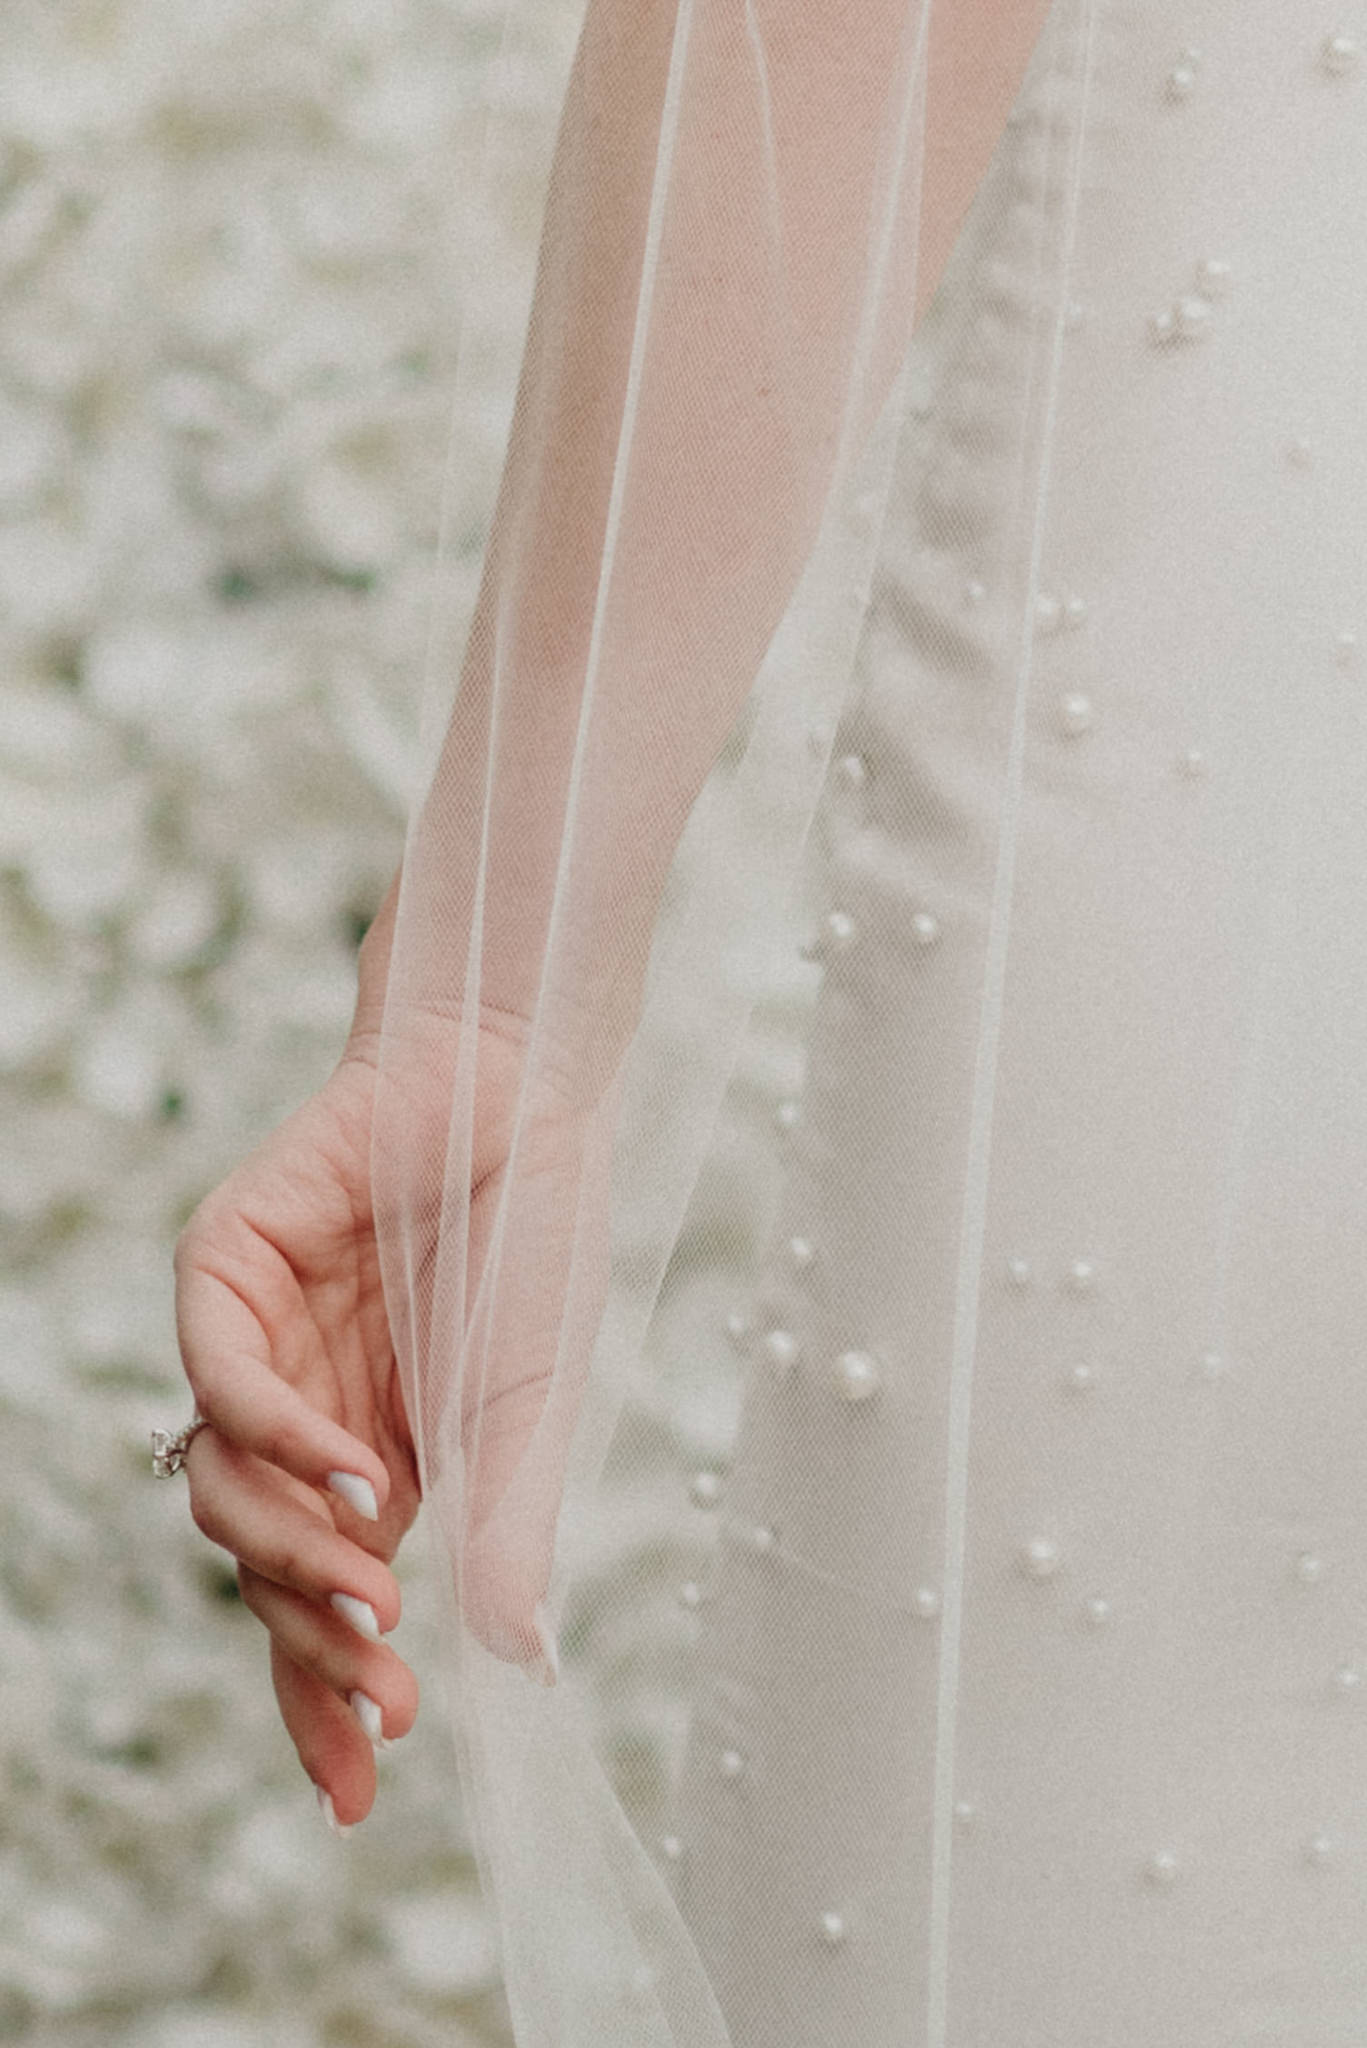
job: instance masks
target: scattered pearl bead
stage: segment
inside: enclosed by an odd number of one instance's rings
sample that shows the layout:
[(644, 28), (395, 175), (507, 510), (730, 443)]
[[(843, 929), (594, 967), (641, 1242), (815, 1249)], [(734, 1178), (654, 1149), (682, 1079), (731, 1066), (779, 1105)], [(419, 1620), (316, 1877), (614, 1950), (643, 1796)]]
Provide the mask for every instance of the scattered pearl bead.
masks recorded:
[(800, 1119), (801, 1113), (800, 1103), (794, 1098), (786, 1098), (777, 1105), (774, 1118), (781, 1129), (789, 1131), (796, 1127)]
[(672, 1834), (668, 1834), (661, 1838), (660, 1845), (661, 1852), (668, 1861), (677, 1862), (682, 1858), (684, 1851), (684, 1844), (679, 1836)]
[(1345, 629), (1338, 634), (1336, 640), (1336, 660), (1341, 667), (1349, 667), (1355, 660), (1359, 645), (1358, 634), (1353, 629)]
[(1009, 1279), (1014, 1286), (1022, 1288), (1028, 1285), (1031, 1275), (1031, 1268), (1027, 1258), (1018, 1254), (1010, 1257), (1007, 1262), (1007, 1271)]
[(843, 1944), (846, 1938), (847, 1929), (843, 1916), (833, 1911), (822, 1912), (820, 1924), (822, 1938), (826, 1945), (833, 1947)]
[(749, 1546), (757, 1555), (766, 1556), (772, 1553), (777, 1540), (776, 1532), (770, 1525), (764, 1524), (752, 1525), (748, 1533)]
[(700, 1470), (693, 1474), (689, 1484), (690, 1499), (697, 1507), (710, 1509), (719, 1503), (721, 1492), (721, 1482), (718, 1474), (709, 1470)]
[(1087, 1391), (1095, 1385), (1095, 1374), (1092, 1367), (1085, 1362), (1073, 1365), (1065, 1377), (1065, 1385), (1072, 1391)]
[(1089, 1623), (1095, 1627), (1102, 1627), (1109, 1621), (1112, 1611), (1110, 1601), (1102, 1596), (1093, 1596), (1086, 1601), (1084, 1610)]
[(1057, 596), (1042, 592), (1036, 599), (1036, 620), (1041, 631), (1050, 632), (1057, 630), (1062, 620), (1062, 605)]
[(781, 1328), (772, 1328), (766, 1334), (763, 1343), (765, 1354), (769, 1361), (781, 1375), (789, 1372), (797, 1360), (800, 1348), (797, 1339), (791, 1331)]
[(1022, 1569), (1031, 1576), (1041, 1578), (1052, 1576), (1058, 1569), (1059, 1557), (1057, 1546), (1051, 1538), (1037, 1537), (1030, 1540), (1021, 1551), (1020, 1558)]
[(934, 943), (940, 934), (940, 924), (933, 914), (923, 910), (914, 914), (911, 920), (911, 931), (918, 944), (928, 946)]
[(1205, 753), (1199, 747), (1189, 747), (1179, 754), (1176, 765), (1179, 773), (1190, 779), (1198, 779), (1206, 773), (1207, 761)]
[(1151, 1883), (1165, 1887), (1169, 1886), (1176, 1880), (1179, 1868), (1177, 1857), (1170, 1850), (1158, 1850), (1153, 1853), (1147, 1861), (1145, 1874)]
[(843, 950), (852, 944), (857, 935), (857, 926), (853, 917), (846, 910), (832, 909), (826, 916), (824, 923), (825, 942), (831, 950)]
[(1306, 1551), (1299, 1554), (1296, 1560), (1295, 1568), (1297, 1576), (1303, 1583), (1309, 1584), (1318, 1582), (1322, 1576), (1325, 1562), (1318, 1554)]
[(1079, 628), (1087, 618), (1088, 608), (1086, 600), (1078, 594), (1070, 594), (1066, 599), (1064, 605), (1064, 618), (1068, 628)]
[(976, 1817), (976, 1808), (973, 1802), (966, 1799), (960, 1799), (955, 1802), (953, 1811), (956, 1820), (963, 1826), (971, 1826)]
[(730, 1746), (719, 1753), (718, 1767), (723, 1778), (734, 1781), (739, 1778), (744, 1769), (744, 1760), (739, 1751)]
[(863, 757), (857, 753), (847, 753), (840, 758), (837, 765), (838, 777), (846, 787), (852, 789), (862, 789), (867, 781), (867, 765)]
[(936, 1589), (926, 1584), (916, 1588), (913, 1597), (913, 1606), (918, 1616), (925, 1618), (933, 1618), (939, 1614), (941, 1605), (940, 1596)]
[(749, 1321), (744, 1312), (738, 1309), (732, 1309), (726, 1316), (725, 1325), (728, 1336), (737, 1344), (743, 1343), (749, 1332)]
[(1334, 1674), (1334, 1683), (1340, 1691), (1350, 1693), (1359, 1688), (1362, 1682), (1362, 1674), (1356, 1667), (1345, 1665), (1339, 1667)]
[(881, 1382), (881, 1373), (877, 1362), (869, 1352), (853, 1349), (841, 1353), (835, 1362), (833, 1370), (834, 1389), (844, 1400), (854, 1403), (866, 1401), (878, 1392)]
[(1226, 259), (1208, 257), (1200, 260), (1196, 267), (1196, 280), (1201, 294), (1207, 299), (1218, 297), (1228, 290), (1232, 274), (1232, 266)]
[(1204, 1353), (1199, 1362), (1202, 1376), (1212, 1380), (1223, 1376), (1226, 1369), (1226, 1363), (1223, 1355), (1212, 1350)]
[(1321, 66), (1330, 76), (1346, 76), (1356, 69), (1359, 57), (1359, 48), (1355, 39), (1343, 31), (1337, 31), (1326, 38), (1321, 46), (1320, 57)]
[(1175, 321), (1178, 334), (1184, 339), (1201, 339), (1208, 333), (1210, 316), (1213, 309), (1210, 300), (1198, 294), (1186, 294), (1178, 300), (1175, 309)]
[(1073, 1292), (1085, 1292), (1090, 1290), (1094, 1284), (1096, 1276), (1095, 1266), (1092, 1261), (1080, 1258), (1072, 1262), (1068, 1271), (1068, 1285)]
[(1321, 1866), (1332, 1857), (1335, 1845), (1332, 1837), (1324, 1831), (1318, 1831), (1308, 1839), (1304, 1847), (1304, 1855), (1307, 1862)]
[(680, 1587), (678, 1596), (680, 1604), (687, 1610), (694, 1611), (701, 1606), (703, 1598), (702, 1589), (696, 1581), (687, 1581)]
[(966, 583), (964, 590), (965, 601), (970, 605), (979, 605), (985, 600), (987, 592), (985, 583), (981, 579), (973, 578)]
[(803, 1271), (810, 1267), (815, 1257), (815, 1248), (812, 1240), (803, 1235), (795, 1234), (788, 1239), (787, 1252), (790, 1265), (796, 1270)]
[(1174, 314), (1169, 308), (1154, 312), (1149, 319), (1149, 330), (1150, 338), (1155, 344), (1164, 345), (1172, 340), (1176, 331), (1176, 323)]
[(1166, 85), (1167, 96), (1174, 101), (1184, 101), (1189, 98), (1196, 84), (1196, 71), (1189, 63), (1179, 63), (1167, 74)]
[(1070, 735), (1079, 735), (1089, 729), (1093, 722), (1093, 708), (1091, 699), (1086, 693), (1075, 691), (1065, 693), (1060, 697), (1058, 706), (1060, 721), (1065, 732)]

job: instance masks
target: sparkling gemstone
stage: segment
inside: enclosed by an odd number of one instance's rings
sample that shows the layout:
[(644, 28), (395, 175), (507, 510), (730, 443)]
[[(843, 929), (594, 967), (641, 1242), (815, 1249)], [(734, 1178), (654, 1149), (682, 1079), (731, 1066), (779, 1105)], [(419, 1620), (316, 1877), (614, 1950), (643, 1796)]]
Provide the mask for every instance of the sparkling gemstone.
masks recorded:
[(1104, 1626), (1111, 1616), (1111, 1603), (1104, 1596), (1092, 1596), (1086, 1601), (1084, 1611), (1087, 1619), (1092, 1626), (1099, 1627)]
[(1093, 1287), (1096, 1276), (1096, 1270), (1093, 1262), (1083, 1257), (1072, 1261), (1068, 1271), (1068, 1285), (1073, 1292), (1087, 1292)]
[(1315, 1864), (1323, 1864), (1332, 1857), (1334, 1850), (1334, 1840), (1326, 1831), (1318, 1831), (1305, 1842), (1304, 1852), (1306, 1861)]
[(787, 1250), (789, 1262), (794, 1269), (800, 1271), (807, 1269), (812, 1263), (815, 1256), (815, 1248), (812, 1240), (803, 1235), (795, 1234), (788, 1239)]
[(1052, 1576), (1057, 1570), (1059, 1565), (1059, 1555), (1056, 1543), (1048, 1537), (1040, 1536), (1031, 1539), (1023, 1548), (1020, 1554), (1021, 1567), (1031, 1576), (1041, 1578)]
[(1089, 729), (1093, 722), (1093, 707), (1091, 699), (1085, 692), (1071, 691), (1060, 696), (1058, 708), (1060, 720), (1065, 732), (1070, 735), (1078, 735)]
[(680, 1837), (674, 1834), (667, 1834), (661, 1838), (660, 1845), (661, 1852), (667, 1860), (677, 1862), (682, 1858), (684, 1851), (684, 1845)]
[(1319, 1582), (1323, 1574), (1324, 1566), (1323, 1560), (1318, 1554), (1307, 1551), (1299, 1554), (1296, 1560), (1295, 1568), (1297, 1577), (1306, 1584)]
[(829, 1946), (839, 1946), (845, 1941), (847, 1932), (845, 1920), (838, 1912), (828, 1910), (821, 1915), (820, 1926), (823, 1941)]
[(851, 1348), (841, 1353), (835, 1362), (833, 1373), (835, 1391), (844, 1399), (853, 1403), (866, 1401), (878, 1392), (881, 1381), (881, 1373), (877, 1362), (869, 1352)]
[(1191, 779), (1196, 779), (1204, 775), (1207, 765), (1206, 754), (1199, 747), (1189, 747), (1179, 754), (1176, 765), (1179, 773)]
[(1157, 1850), (1150, 1856), (1146, 1865), (1146, 1875), (1151, 1883), (1165, 1887), (1171, 1885), (1178, 1875), (1178, 1862), (1176, 1856), (1170, 1850)]
[(722, 1776), (730, 1780), (738, 1779), (744, 1770), (744, 1760), (739, 1751), (732, 1746), (721, 1750), (718, 1760), (718, 1767)]
[(925, 1618), (932, 1618), (939, 1614), (941, 1605), (939, 1593), (934, 1587), (923, 1585), (916, 1588), (913, 1597), (913, 1606), (918, 1615)]
[(926, 946), (934, 943), (940, 934), (939, 922), (932, 913), (922, 910), (914, 914), (911, 920), (911, 930), (918, 944)]
[(1028, 1258), (1018, 1254), (1010, 1257), (1007, 1262), (1008, 1277), (1014, 1286), (1023, 1287), (1029, 1283), (1031, 1270)]
[(863, 789), (867, 780), (867, 764), (860, 754), (852, 752), (841, 756), (836, 767), (840, 781), (849, 789)]
[(1355, 39), (1341, 29), (1329, 35), (1321, 45), (1320, 60), (1323, 69), (1332, 76), (1345, 76), (1356, 70), (1359, 59), (1359, 46)]
[(1208, 299), (1217, 297), (1228, 290), (1232, 274), (1232, 266), (1226, 259), (1209, 257), (1200, 260), (1196, 267), (1196, 281), (1201, 294)]
[(779, 1102), (775, 1111), (775, 1119), (780, 1128), (786, 1131), (793, 1130), (800, 1120), (801, 1106), (799, 1100), (789, 1097)]
[(1346, 1693), (1354, 1692), (1362, 1686), (1362, 1673), (1356, 1666), (1344, 1665), (1335, 1670), (1334, 1683), (1339, 1690)]
[(1077, 1391), (1087, 1391), (1095, 1385), (1095, 1370), (1086, 1362), (1079, 1362), (1071, 1367), (1065, 1377), (1065, 1384), (1069, 1389)]
[(689, 1485), (690, 1498), (694, 1504), (702, 1508), (711, 1508), (718, 1504), (721, 1494), (721, 1482), (718, 1474), (709, 1470), (699, 1470), (692, 1475)]
[(798, 1341), (792, 1332), (783, 1328), (772, 1328), (767, 1331), (763, 1341), (766, 1357), (779, 1373), (787, 1373), (795, 1363), (799, 1353)]
[(1189, 63), (1179, 63), (1167, 74), (1166, 89), (1169, 98), (1176, 101), (1183, 101), (1190, 97), (1196, 83), (1196, 71)]
[(695, 1610), (699, 1608), (703, 1599), (702, 1589), (696, 1581), (687, 1581), (680, 1587), (678, 1596), (680, 1604), (686, 1609)]

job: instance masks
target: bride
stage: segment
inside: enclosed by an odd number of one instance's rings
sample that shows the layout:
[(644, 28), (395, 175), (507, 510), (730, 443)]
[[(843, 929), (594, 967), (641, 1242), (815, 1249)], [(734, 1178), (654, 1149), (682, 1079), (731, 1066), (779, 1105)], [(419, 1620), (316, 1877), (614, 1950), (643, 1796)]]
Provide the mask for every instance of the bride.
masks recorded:
[[(1292, 20), (1271, 0), (873, 0), (854, 12), (817, 0), (589, 0), (566, 93), (503, 472), (472, 620), (441, 584), (426, 702), (431, 772), (394, 885), (363, 946), (355, 1027), (335, 1074), (196, 1211), (177, 1248), (178, 1323), (197, 1419), (184, 1453), (197, 1525), (236, 1556), (244, 1600), (267, 1626), (279, 1708), (331, 1824), (353, 1826), (375, 1799), (373, 1747), (413, 1725), (418, 1682), (383, 1639), (399, 1615), (392, 1559), (424, 1500), (444, 1587), (453, 1729), (519, 2042), (758, 2048), (852, 2044), (1348, 2042), (1367, 2019), (1363, 1829), (1366, 1396), (1350, 1362), (1363, 1305), (1367, 810), (1361, 663), (1367, 416), (1358, 399), (1367, 250), (1367, 19)], [(777, 972), (805, 978), (804, 1085), (775, 1106), (782, 1192), (735, 1336), (744, 1394), (724, 1481), (664, 1828), (638, 1830), (560, 1635), (640, 1417), (641, 1354), (754, 1012)], [(600, 1640), (631, 1643), (645, 1578), (617, 1586)], [(496, 99), (482, 162), (501, 173)]]

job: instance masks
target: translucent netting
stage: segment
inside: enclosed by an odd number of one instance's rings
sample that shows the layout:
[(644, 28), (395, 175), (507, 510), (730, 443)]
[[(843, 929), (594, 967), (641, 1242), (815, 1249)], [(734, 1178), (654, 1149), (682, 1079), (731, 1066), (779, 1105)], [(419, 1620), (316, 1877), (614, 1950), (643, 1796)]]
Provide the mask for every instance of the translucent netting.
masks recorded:
[[(471, 185), (469, 269), (492, 260), (481, 231), (507, 189), (545, 196), (538, 270), (479, 283), (529, 307), (524, 359), (500, 365), (467, 327), (454, 402), (510, 428), (496, 505), (451, 478), (424, 720), (433, 777), (411, 825), (390, 972), (376, 1119), (375, 1180), (387, 1293), (449, 1614), (445, 1686), (521, 2048), (751, 2048), (792, 2039), (794, 1989), (759, 1902), (670, 1870), (646, 1824), (681, 1800), (725, 1867), (727, 1820), (704, 1776), (748, 1766), (736, 1727), (851, 1668), (878, 1674), (887, 1642), (917, 1628), (917, 1560), (933, 1553), (940, 1653), (904, 1686), (870, 1676), (858, 1732), (883, 1788), (860, 1825), (867, 1863), (842, 1879), (886, 1972), (906, 1967), (907, 2042), (944, 2043), (953, 1977), (955, 1750), (974, 1558), (967, 1536), (972, 1371), (993, 1215), (989, 1163), (1007, 1192), (1029, 1118), (994, 1126), (994, 1105), (1027, 1104), (1031, 1033), (1051, 1003), (1008, 958), (1009, 921), (1047, 898), (1055, 822), (1025, 768), (1043, 663), (1064, 742), (1088, 725), (1093, 676), (1040, 646), (1073, 622), (1050, 556), (1105, 418), (1070, 372), (1079, 290), (1182, 289), (1159, 245), (1195, 172), (1175, 157), (1146, 216), (1120, 153), (1092, 159), (1097, 82), (1121, 105), (1130, 64), (1179, 60), (1182, 9), (1087, 0), (994, 6), (986, 0), (681, 0), (675, 8), (591, 3), (576, 46), (553, 163), (530, 162), (510, 82), (538, 29), (536, 0), (510, 0)], [(796, 1132), (790, 1173), (882, 1175), (889, 1231), (850, 1251), (837, 1370), (855, 1409), (863, 1359), (892, 1360), (898, 1329), (869, 1330), (862, 1305), (906, 1267), (905, 1322), (946, 1364), (924, 1422), (925, 1464), (873, 1473), (843, 1497), (825, 1457), (843, 1422), (814, 1421), (785, 1528), (769, 1529), (759, 1478), (778, 1456), (768, 1404), (785, 1346), (760, 1338), (722, 1547), (785, 1543), (793, 1566), (780, 1602), (747, 1608), (746, 1683), (689, 1694), (675, 1639), (654, 1629), (665, 1521), (648, 1497), (676, 1395), (651, 1379), (685, 1232), (695, 1265), (735, 1266), (721, 1226), (698, 1222), (697, 1197), (754, 1016), (791, 973), (829, 974), (852, 928), (887, 932), (854, 1031), (832, 980), (804, 1051), (821, 1073), (822, 1031), (857, 1049), (840, 1156)], [(1268, 1031), (1264, 899), (1224, 896), (1219, 829), (1194, 830), (1178, 967), (1191, 1034), (1149, 1075), (1143, 1041), (1114, 1100), (1172, 1109), (1174, 1186), (1201, 1186), (1226, 1259), (1259, 1181), (1244, 1103), (1188, 1126), (1163, 1088)], [(911, 1014), (901, 979), (951, 925), (964, 935), (934, 1015), (942, 1062), (901, 1121), (879, 1104)], [(1278, 825), (1258, 822), (1256, 767), (1288, 737), (1276, 704), (1246, 732), (1247, 781), (1221, 826), (1286, 885)], [(610, 1747), (590, 1662), (662, 1728), (664, 1764)], [(774, 1832), (772, 1898), (822, 1929), (797, 1842)], [(839, 788), (878, 756), (880, 831), (841, 825)], [(1211, 1446), (1198, 1428), (1166, 1483), (1194, 1501)], [(459, 551), (470, 529), (489, 533), (476, 603), (466, 618)], [(837, 1767), (814, 1762), (810, 1812), (845, 1796)], [(919, 396), (941, 365), (955, 369), (931, 427)], [(624, 1513), (651, 1533), (603, 1567)], [(814, 907), (818, 936), (795, 970), (792, 929)], [(564, 1632), (560, 1683), (527, 1682)], [(1117, 927), (1112, 978), (1143, 980)], [(852, 2020), (822, 2048), (882, 2045)], [(824, 1563), (801, 1535), (806, 1507), (824, 1519)], [(1105, 908), (1078, 883), (1079, 914), (1104, 935)], [(881, 1550), (859, 1526), (872, 1501), (888, 1526)], [(1134, 490), (1162, 496), (1136, 442)], [(1065, 956), (1043, 927), (1041, 962)]]

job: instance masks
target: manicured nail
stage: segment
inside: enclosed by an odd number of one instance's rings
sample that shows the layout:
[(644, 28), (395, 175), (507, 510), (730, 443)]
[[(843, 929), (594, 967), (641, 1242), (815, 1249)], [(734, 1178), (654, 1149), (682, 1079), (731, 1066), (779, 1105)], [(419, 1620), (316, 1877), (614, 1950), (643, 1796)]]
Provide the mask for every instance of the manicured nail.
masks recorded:
[(548, 1688), (556, 1684), (559, 1673), (558, 1645), (542, 1603), (538, 1602), (533, 1612), (535, 1631), (542, 1656), (523, 1667), (529, 1676)]
[(367, 1639), (379, 1641), (381, 1634), (375, 1611), (369, 1603), (356, 1597), (337, 1590), (329, 1596), (331, 1606), (342, 1618)]
[(328, 1473), (328, 1487), (364, 1518), (373, 1521), (378, 1520), (379, 1513), (374, 1489), (370, 1481), (362, 1476), (342, 1470), (335, 1470)]
[(383, 1734), (382, 1723), (382, 1710), (375, 1700), (360, 1690), (353, 1690), (348, 1695), (349, 1703), (369, 1740), (378, 1749), (388, 1748), (389, 1744)]
[(337, 1818), (332, 1798), (322, 1785), (316, 1785), (317, 1798), (323, 1817), (331, 1831), (336, 1835), (345, 1836), (350, 1834), (356, 1824), (341, 1824)]

